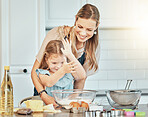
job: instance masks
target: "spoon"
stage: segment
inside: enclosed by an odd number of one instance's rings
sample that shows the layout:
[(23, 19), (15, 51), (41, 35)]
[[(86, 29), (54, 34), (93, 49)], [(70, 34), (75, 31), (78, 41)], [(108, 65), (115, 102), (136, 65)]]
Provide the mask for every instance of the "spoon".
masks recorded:
[(126, 87), (125, 85), (125, 90), (129, 90), (129, 88), (131, 84), (132, 80), (127, 80)]

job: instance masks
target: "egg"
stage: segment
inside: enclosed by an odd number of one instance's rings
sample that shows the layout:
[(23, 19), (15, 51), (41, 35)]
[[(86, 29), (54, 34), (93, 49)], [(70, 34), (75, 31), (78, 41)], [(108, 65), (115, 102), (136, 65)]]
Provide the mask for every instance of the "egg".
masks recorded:
[(79, 106), (80, 108), (80, 104), (77, 102), (71, 102), (69, 105), (73, 107), (77, 107), (77, 110)]
[(89, 106), (88, 103), (84, 102), (85, 101), (81, 101), (81, 103), (80, 107), (85, 107), (87, 110)]

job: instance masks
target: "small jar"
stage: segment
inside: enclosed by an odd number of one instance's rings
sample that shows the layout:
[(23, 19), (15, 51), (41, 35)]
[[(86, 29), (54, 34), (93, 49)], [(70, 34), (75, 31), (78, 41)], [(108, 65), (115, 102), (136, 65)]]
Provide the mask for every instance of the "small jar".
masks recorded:
[(96, 110), (96, 116), (94, 117), (100, 117), (101, 113), (102, 112), (98, 110), (97, 112)]
[(111, 110), (111, 115), (114, 116), (120, 116), (124, 115), (124, 112), (126, 111), (119, 109), (114, 109), (116, 110)]
[(111, 115), (111, 111), (102, 111), (100, 115), (104, 117), (110, 117)]
[(92, 115), (92, 111), (85, 111), (85, 117), (94, 117)]

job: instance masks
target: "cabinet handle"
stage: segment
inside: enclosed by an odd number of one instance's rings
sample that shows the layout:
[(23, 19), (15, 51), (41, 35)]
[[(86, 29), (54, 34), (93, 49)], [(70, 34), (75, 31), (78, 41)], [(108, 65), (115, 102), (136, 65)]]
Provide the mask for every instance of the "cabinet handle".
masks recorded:
[(27, 69), (24, 69), (23, 72), (26, 73), (27, 73)]

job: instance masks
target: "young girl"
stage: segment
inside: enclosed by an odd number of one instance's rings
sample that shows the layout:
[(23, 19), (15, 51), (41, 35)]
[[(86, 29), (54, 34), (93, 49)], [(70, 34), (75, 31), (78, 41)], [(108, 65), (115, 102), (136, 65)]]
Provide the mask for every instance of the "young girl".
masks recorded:
[[(64, 47), (62, 41), (58, 40), (51, 40), (47, 45), (44, 52), (44, 55), (41, 62), (39, 69), (36, 69), (36, 72), (41, 82), (44, 87), (45, 90), (42, 90), (48, 94), (48, 95), (53, 97), (52, 93), (51, 92), (52, 90), (69, 89), (73, 89), (73, 80), (76, 79), (77, 75), (75, 72), (76, 66), (77, 68), (77, 63), (76, 63), (72, 61), (71, 60), (68, 64), (66, 59), (66, 57), (63, 53), (67, 54), (68, 53), (72, 50), (68, 51), (66, 49), (67, 49), (67, 45), (66, 44), (64, 49)], [(80, 71), (81, 73), (81, 68)]]

